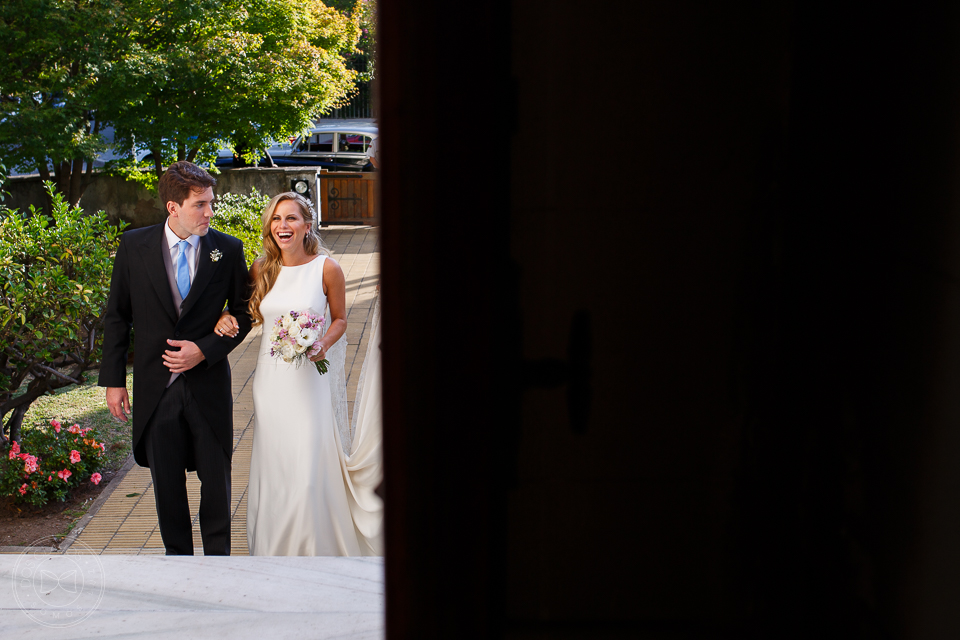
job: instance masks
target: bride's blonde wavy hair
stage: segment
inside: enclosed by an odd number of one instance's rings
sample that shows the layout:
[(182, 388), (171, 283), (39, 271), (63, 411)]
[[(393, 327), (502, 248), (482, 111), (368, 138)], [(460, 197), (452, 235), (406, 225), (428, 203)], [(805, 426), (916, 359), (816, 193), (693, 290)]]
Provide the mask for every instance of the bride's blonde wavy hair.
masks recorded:
[(293, 191), (279, 194), (271, 199), (265, 208), (262, 215), (262, 253), (257, 259), (258, 269), (248, 307), (249, 312), (254, 324), (263, 323), (263, 317), (259, 310), (260, 303), (274, 285), (282, 267), (281, 252), (271, 233), (271, 223), (276, 208), (281, 202), (289, 200), (296, 203), (304, 220), (310, 226), (304, 238), (304, 249), (308, 255), (330, 255), (329, 251), (323, 244), (319, 235), (314, 213), (310, 201)]

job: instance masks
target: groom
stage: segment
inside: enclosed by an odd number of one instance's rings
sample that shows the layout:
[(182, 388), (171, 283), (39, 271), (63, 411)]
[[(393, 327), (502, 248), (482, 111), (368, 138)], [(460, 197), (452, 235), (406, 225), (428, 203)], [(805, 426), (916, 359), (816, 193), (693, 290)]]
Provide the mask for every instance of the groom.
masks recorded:
[[(241, 342), (251, 328), (245, 302), (247, 294), (247, 272), (241, 240), (211, 229), (214, 178), (191, 162), (176, 162), (162, 176), (157, 187), (168, 216), (164, 223), (124, 233), (116, 255), (105, 321), (103, 355), (98, 384), (106, 388), (107, 405), (114, 416), (126, 422), (131, 407), (124, 376), (132, 326), (135, 330), (134, 391), (138, 407), (133, 416), (133, 449), (136, 462), (151, 469), (160, 531), (168, 555), (192, 555), (194, 551), (190, 513), (185, 482), (185, 471), (195, 469), (201, 482), (199, 517), (204, 555), (230, 555), (231, 458), (233, 446), (231, 377), (227, 354)], [(235, 338), (216, 335), (213, 330), (225, 305), (241, 327)]]

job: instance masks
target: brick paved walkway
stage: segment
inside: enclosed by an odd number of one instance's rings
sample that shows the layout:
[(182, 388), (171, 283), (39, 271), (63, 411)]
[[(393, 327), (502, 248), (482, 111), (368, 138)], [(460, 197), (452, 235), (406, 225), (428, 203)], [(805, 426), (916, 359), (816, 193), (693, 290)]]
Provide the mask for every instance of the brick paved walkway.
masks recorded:
[[(164, 554), (157, 521), (153, 490), (149, 469), (133, 465), (85, 526), (72, 538), (102, 554)], [(322, 231), (322, 237), (343, 269), (347, 285), (348, 327), (346, 336), (349, 344), (347, 356), (348, 415), (352, 415), (353, 401), (368, 337), (368, 330), (379, 277), (378, 228), (333, 227)], [(254, 425), (251, 387), (261, 331), (255, 327), (240, 347), (230, 354), (234, 399), (234, 449), (232, 475), (232, 555), (248, 555), (246, 536), (246, 494)], [(194, 524), (193, 532), (196, 554), (203, 554), (197, 517), (200, 485), (194, 472), (188, 475), (188, 492)], [(81, 552), (80, 544), (68, 549), (67, 553)]]

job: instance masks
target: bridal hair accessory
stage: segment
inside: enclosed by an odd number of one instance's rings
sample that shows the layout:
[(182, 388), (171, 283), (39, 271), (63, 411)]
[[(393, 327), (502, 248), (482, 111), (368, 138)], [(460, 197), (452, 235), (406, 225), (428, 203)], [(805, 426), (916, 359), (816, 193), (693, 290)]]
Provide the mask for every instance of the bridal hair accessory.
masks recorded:
[[(321, 351), (322, 346), (319, 341), (326, 318), (309, 309), (299, 311), (291, 311), (276, 318), (273, 324), (270, 336), (270, 357), (279, 358), (288, 363), (295, 363), (299, 366)], [(319, 373), (323, 374), (327, 373), (329, 361), (324, 359), (314, 363)]]
[(210, 258), (212, 262), (218, 262), (222, 256), (222, 254), (217, 248), (210, 253)]

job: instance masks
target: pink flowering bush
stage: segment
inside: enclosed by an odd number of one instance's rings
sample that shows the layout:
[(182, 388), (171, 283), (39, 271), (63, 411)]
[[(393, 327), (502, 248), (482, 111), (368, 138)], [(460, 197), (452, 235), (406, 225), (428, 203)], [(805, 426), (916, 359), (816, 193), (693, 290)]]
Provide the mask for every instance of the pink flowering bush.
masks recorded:
[(49, 427), (25, 430), (20, 443), (14, 442), (0, 459), (0, 495), (13, 497), (15, 502), (41, 506), (54, 499), (64, 501), (71, 490), (84, 482), (99, 484), (102, 478), (99, 472), (105, 451), (105, 445), (94, 438), (91, 428), (83, 429), (75, 424), (64, 430), (58, 421), (51, 420)]

